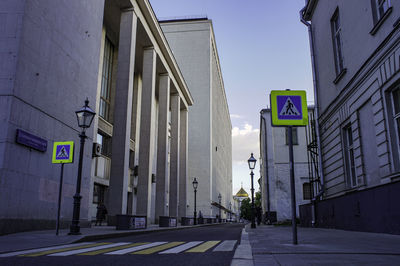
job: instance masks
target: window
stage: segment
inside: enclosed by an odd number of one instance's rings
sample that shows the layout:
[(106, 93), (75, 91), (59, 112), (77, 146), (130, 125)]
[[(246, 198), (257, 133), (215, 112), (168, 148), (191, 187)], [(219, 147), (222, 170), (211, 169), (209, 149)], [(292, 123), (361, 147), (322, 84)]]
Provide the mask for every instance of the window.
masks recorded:
[(391, 0), (371, 0), (374, 22), (376, 24), (385, 16), (386, 12), (388, 12), (391, 6), (390, 1)]
[(339, 12), (337, 8), (331, 20), (331, 23), (332, 37), (334, 54), (335, 64), (336, 75), (339, 76), (344, 71), (343, 62), (343, 57), (341, 43), (341, 30)]
[(311, 184), (308, 182), (304, 183), (303, 184), (303, 200), (310, 200), (312, 199), (311, 192)]
[(111, 158), (112, 141), (111, 137), (99, 131), (97, 135), (97, 142), (102, 145), (101, 150), (101, 154), (104, 156)]
[(350, 124), (343, 128), (343, 137), (344, 151), (345, 167), (345, 171), (347, 183), (348, 187), (355, 187), (358, 185), (355, 168), (354, 151), (353, 144), (352, 129)]
[[(293, 145), (297, 145), (299, 144), (298, 142), (298, 138), (297, 127), (292, 127), (292, 143)], [(289, 145), (288, 128), (287, 126), (285, 129), (286, 143), (286, 145)]]
[(103, 65), (102, 74), (101, 87), (100, 102), (99, 111), (99, 115), (106, 120), (109, 121), (110, 103), (111, 93), (112, 77), (113, 61), (114, 51), (114, 47), (110, 40), (106, 36), (104, 48)]
[(93, 196), (93, 203), (95, 204), (104, 203), (104, 198), (105, 186), (100, 185), (95, 183), (94, 185)]
[(399, 88), (392, 92), (393, 106), (393, 115), (395, 127), (395, 132), (396, 130), (398, 145), (397, 147), (400, 151), (400, 88)]

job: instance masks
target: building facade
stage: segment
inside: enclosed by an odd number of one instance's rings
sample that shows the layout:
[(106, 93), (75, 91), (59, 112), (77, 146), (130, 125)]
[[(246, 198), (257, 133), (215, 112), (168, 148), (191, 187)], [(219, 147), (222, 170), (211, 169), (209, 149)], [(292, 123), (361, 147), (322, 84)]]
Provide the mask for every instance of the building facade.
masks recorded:
[(314, 89), (320, 136), (320, 153), (323, 165), (321, 200), (316, 206), (316, 211), (312, 212), (308, 206), (304, 206), (303, 224), (309, 224), (313, 212), (317, 225), (354, 230), (395, 233), (400, 234), (400, 223), (398, 218), (400, 214), (398, 190), (400, 186), (400, 129), (399, 125), (400, 79), (400, 2), (387, 0), (377, 1), (345, 1), (341, 0), (327, 1), (308, 0), (301, 14), (301, 20), (309, 29), (314, 76)]
[[(197, 196), (197, 210), (201, 211), (204, 217), (214, 217), (221, 214), (222, 218), (228, 217), (229, 204), (232, 200), (232, 147), (231, 134), (232, 128), (216, 44), (213, 28), (211, 20), (204, 18), (162, 21), (160, 24), (193, 96), (195, 103), (189, 110), (189, 120), (194, 122), (189, 124), (188, 159), (188, 176), (191, 181), (195, 176), (199, 182)], [(194, 198), (192, 185), (190, 181), (186, 186), (188, 196), (186, 200), (189, 213), (193, 213)]]
[[(271, 118), (271, 109), (263, 109), (260, 113), (260, 172), (261, 180), (260, 185), (262, 208), (264, 219), (270, 222), (279, 221), (290, 220), (292, 216), (291, 205), (290, 171), (289, 164), (288, 132), (286, 127), (272, 127)], [(308, 132), (309, 126), (305, 127), (293, 127), (292, 138), (294, 158), (294, 162), (296, 209), (296, 214), (299, 215), (299, 206), (310, 202), (312, 196), (310, 176), (310, 166), (308, 152), (309, 136)], [(309, 108), (309, 113), (312, 114), (313, 108)]]
[[(57, 141), (73, 141), (79, 150), (79, 130), (74, 112), (82, 106), (86, 97), (97, 114), (91, 127), (86, 131), (87, 139), (84, 153), (81, 192), (82, 199), (80, 213), (81, 225), (88, 225), (94, 217), (97, 204), (104, 203), (108, 210), (111, 225), (116, 214), (134, 214), (147, 216), (149, 224), (156, 222), (159, 216), (178, 216), (179, 198), (185, 197), (185, 190), (180, 189), (188, 177), (187, 172), (188, 110), (193, 102), (190, 92), (148, 0), (62, 1), (30, 1), (14, 0), (0, 2), (0, 18), (3, 22), (0, 31), (2, 66), (0, 70), (0, 114), (2, 122), (0, 128), (0, 234), (26, 230), (51, 228), (55, 227), (60, 170), (60, 165), (51, 164), (53, 143)], [(72, 218), (73, 197), (76, 186), (78, 152), (75, 150), (75, 163), (65, 166), (61, 210), (61, 222), (65, 227)]]

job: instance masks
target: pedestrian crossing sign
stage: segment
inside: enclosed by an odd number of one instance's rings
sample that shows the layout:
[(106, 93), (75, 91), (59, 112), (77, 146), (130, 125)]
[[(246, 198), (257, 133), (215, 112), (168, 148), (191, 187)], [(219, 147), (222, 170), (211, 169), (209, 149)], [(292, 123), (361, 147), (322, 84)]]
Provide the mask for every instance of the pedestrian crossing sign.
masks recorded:
[(54, 164), (65, 163), (72, 163), (73, 161), (74, 147), (74, 142), (72, 141), (68, 141), (66, 142), (54, 142), (53, 149), (52, 163)]
[(271, 91), (270, 97), (271, 111), (271, 116), (272, 126), (306, 126), (308, 123), (308, 115), (307, 108), (306, 91), (297, 91), (285, 90), (283, 91)]

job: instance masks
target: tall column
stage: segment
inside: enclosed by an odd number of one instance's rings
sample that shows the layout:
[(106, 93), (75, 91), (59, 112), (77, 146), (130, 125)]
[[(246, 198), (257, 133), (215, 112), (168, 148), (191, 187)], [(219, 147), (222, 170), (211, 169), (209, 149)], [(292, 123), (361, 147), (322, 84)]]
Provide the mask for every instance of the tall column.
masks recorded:
[(130, 11), (122, 11), (120, 25), (120, 34), (118, 54), (118, 65), (116, 87), (114, 111), (114, 121), (112, 141), (112, 151), (111, 174), (110, 180), (108, 209), (111, 217), (117, 214), (125, 214), (127, 209), (127, 192), (129, 177), (129, 153), (131, 128), (132, 102), (132, 98), (134, 78), (135, 44), (136, 42), (137, 18), (134, 12)]
[(180, 161), (179, 163), (180, 167), (179, 176), (179, 202), (180, 202), (178, 210), (179, 217), (184, 217), (188, 214), (186, 213), (187, 203), (187, 193), (188, 173), (187, 169), (188, 149), (187, 140), (188, 142), (188, 110), (183, 108), (180, 112), (180, 152), (179, 157)]
[(154, 123), (153, 119), (155, 110), (154, 104), (155, 98), (156, 70), (156, 51), (152, 48), (148, 48), (143, 51), (142, 95), (141, 112), (140, 132), (139, 155), (138, 179), (137, 200), (137, 207), (136, 211), (137, 215), (144, 215), (150, 218), (151, 196), (151, 186), (152, 164), (154, 149)]
[(169, 189), (168, 162), (168, 121), (170, 94), (170, 79), (168, 74), (161, 74), (159, 81), (159, 94), (158, 127), (158, 141), (157, 145), (158, 149), (157, 156), (157, 172), (156, 179), (157, 177), (156, 188), (156, 198), (155, 217), (157, 223), (159, 216), (168, 216), (168, 209), (165, 207), (168, 201), (168, 197), (167, 199)]
[(172, 95), (171, 98), (171, 140), (170, 163), (170, 183), (169, 206), (169, 215), (177, 217), (178, 216), (179, 192), (179, 171), (180, 135), (180, 99), (179, 95)]

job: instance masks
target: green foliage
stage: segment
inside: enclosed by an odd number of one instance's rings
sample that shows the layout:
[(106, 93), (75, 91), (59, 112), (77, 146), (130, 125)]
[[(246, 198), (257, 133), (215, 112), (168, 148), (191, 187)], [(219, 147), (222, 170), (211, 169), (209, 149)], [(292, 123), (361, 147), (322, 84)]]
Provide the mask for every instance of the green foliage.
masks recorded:
[(241, 217), (248, 220), (251, 220), (251, 202), (250, 198), (245, 198), (241, 203), (241, 210), (240, 208), (241, 213)]

